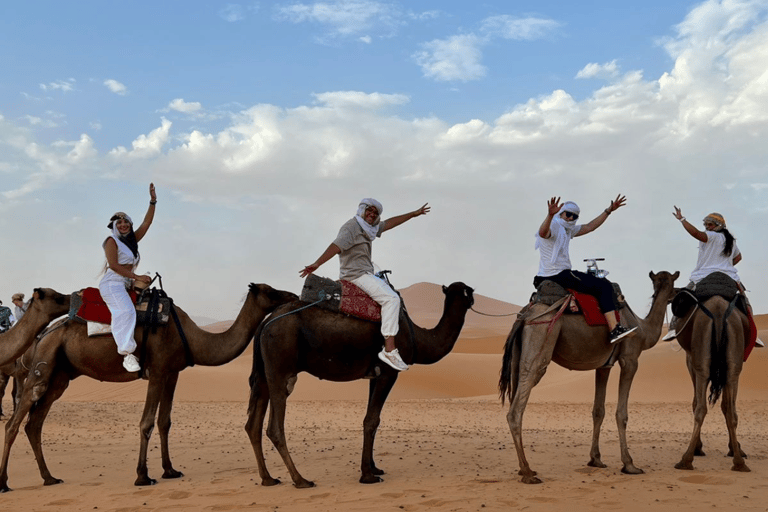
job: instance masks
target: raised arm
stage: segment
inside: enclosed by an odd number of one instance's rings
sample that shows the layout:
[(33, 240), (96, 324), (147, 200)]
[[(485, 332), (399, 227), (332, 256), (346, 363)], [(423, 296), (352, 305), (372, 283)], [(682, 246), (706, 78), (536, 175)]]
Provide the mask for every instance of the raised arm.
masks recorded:
[(626, 197), (619, 194), (616, 199), (611, 201), (610, 206), (607, 208), (596, 217), (588, 223), (583, 225), (579, 231), (575, 236), (581, 236), (592, 232), (603, 224), (611, 213), (621, 207), (626, 205)]
[(139, 241), (143, 238), (153, 221), (157, 199), (154, 184), (150, 183), (149, 187), (150, 199), (149, 205), (143, 221), (140, 226), (136, 229), (134, 231), (137, 241)]
[(341, 253), (341, 249), (333, 243), (331, 243), (319, 258), (313, 263), (307, 266), (299, 272), (301, 278), (303, 278), (317, 270), (317, 268), (329, 260), (336, 255)]
[(431, 209), (426, 202), (422, 207), (418, 209), (408, 213), (392, 217), (384, 221), (384, 226), (382, 232), (386, 231), (398, 226), (411, 219), (422, 215), (426, 215)]
[(684, 229), (693, 237), (698, 240), (702, 242), (707, 242), (708, 238), (706, 234), (698, 229), (686, 220), (686, 218), (682, 215), (681, 211), (678, 207), (674, 206), (675, 211), (673, 215), (676, 219), (680, 221)]
[(560, 202), (560, 197), (553, 197), (547, 202), (548, 213), (545, 219), (542, 223), (540, 227), (538, 232), (540, 237), (546, 239), (550, 237), (551, 233), (550, 229), (551, 223), (554, 217), (559, 211), (563, 206)]

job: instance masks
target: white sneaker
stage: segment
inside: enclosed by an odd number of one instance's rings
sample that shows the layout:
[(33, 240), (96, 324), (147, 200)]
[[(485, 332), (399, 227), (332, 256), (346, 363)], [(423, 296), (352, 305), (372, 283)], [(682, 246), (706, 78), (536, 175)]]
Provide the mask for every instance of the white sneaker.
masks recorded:
[(398, 349), (395, 349), (388, 353), (385, 348), (378, 354), (379, 359), (386, 363), (393, 368), (398, 371), (405, 371), (409, 369), (408, 365), (404, 362), (399, 354)]
[(129, 372), (138, 372), (141, 368), (136, 357), (132, 354), (128, 354), (124, 356), (123, 365), (125, 369)]
[(670, 329), (667, 334), (663, 337), (662, 336), (662, 341), (670, 341), (676, 338), (677, 337), (677, 333), (674, 329)]

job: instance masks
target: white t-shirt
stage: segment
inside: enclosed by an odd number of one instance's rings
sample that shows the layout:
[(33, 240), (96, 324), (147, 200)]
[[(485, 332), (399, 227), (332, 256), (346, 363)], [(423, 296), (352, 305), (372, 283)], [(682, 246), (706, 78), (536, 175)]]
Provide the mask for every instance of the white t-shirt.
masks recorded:
[[(545, 239), (536, 234), (537, 246), (540, 253), (540, 264), (537, 276), (548, 277), (558, 274), (564, 270), (571, 270), (572, 267), (569, 255), (569, 247), (570, 239), (577, 235), (580, 230), (582, 225), (578, 223), (573, 230), (564, 230), (550, 229), (551, 234), (550, 237)], [(558, 236), (566, 237), (562, 243), (557, 244), (557, 240)], [(558, 244), (560, 248), (553, 259), (553, 254)]]
[(697, 264), (690, 277), (691, 282), (697, 283), (702, 279), (711, 273), (719, 271), (727, 275), (738, 282), (740, 281), (738, 273), (733, 264), (733, 259), (737, 257), (740, 252), (734, 240), (732, 251), (730, 256), (726, 256), (722, 254), (725, 243), (725, 234), (712, 231), (704, 231), (707, 238), (707, 242), (699, 242), (699, 248)]

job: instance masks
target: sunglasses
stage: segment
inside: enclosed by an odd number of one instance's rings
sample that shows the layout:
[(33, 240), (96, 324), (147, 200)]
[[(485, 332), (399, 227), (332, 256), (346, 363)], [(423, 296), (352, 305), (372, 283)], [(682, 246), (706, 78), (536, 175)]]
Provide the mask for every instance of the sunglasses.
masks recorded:
[(566, 219), (570, 219), (577, 220), (579, 217), (579, 215), (568, 211), (565, 211), (563, 212), (566, 218)]

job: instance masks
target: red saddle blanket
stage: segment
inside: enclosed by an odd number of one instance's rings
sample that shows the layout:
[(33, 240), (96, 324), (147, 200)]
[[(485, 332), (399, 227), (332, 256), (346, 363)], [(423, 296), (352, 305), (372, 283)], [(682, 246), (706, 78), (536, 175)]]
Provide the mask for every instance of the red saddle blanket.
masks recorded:
[[(568, 291), (573, 295), (588, 325), (592, 326), (607, 325), (607, 321), (603, 313), (600, 309), (596, 297), (569, 289)], [(620, 319), (618, 311), (617, 309), (615, 313), (617, 321)]]
[(340, 280), (342, 289), (339, 310), (344, 313), (353, 316), (372, 321), (381, 321), (381, 306), (377, 303), (364, 291), (350, 281)]
[[(87, 321), (109, 324), (111, 323), (111, 314), (106, 304), (102, 298), (98, 288), (89, 287), (82, 290), (82, 304), (76, 314), (80, 318)], [(136, 291), (130, 290), (129, 295), (135, 304), (137, 298)]]

